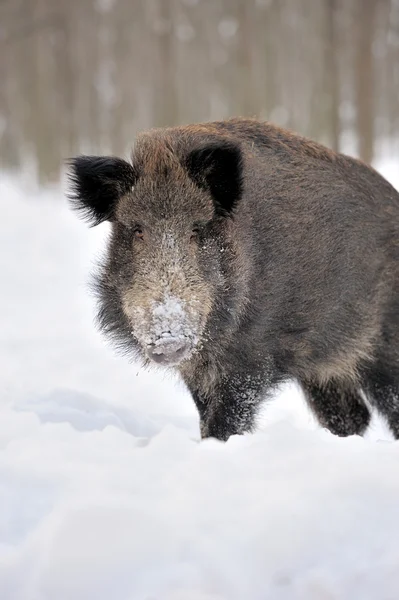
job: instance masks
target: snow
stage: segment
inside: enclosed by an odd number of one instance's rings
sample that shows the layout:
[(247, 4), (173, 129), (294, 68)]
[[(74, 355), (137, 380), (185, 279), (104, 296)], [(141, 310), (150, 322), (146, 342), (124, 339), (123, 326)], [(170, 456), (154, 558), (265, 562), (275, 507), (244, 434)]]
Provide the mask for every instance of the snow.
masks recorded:
[[(265, 411), (257, 434), (231, 438), (225, 445), (214, 440), (199, 441), (198, 418), (186, 390), (174, 379), (153, 371), (143, 371), (113, 355), (93, 327), (93, 303), (86, 286), (91, 265), (107, 234), (106, 225), (90, 230), (69, 213), (59, 189), (38, 193), (23, 182), (0, 177), (0, 267), (1, 271), (0, 320), (1, 393), (0, 400), (0, 599), (5, 600), (260, 600), (397, 600), (399, 587), (399, 479), (398, 475), (399, 445), (392, 441), (384, 424), (376, 418), (366, 438), (339, 439), (320, 429), (310, 416), (294, 383), (286, 386)], [(397, 165), (379, 165), (386, 176), (399, 185)]]

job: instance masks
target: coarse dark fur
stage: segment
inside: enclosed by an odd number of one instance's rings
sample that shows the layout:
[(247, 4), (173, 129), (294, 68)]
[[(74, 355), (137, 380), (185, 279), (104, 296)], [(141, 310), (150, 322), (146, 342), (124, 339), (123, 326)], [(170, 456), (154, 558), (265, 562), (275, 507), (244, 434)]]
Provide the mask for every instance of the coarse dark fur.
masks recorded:
[[(172, 357), (198, 408), (202, 435), (222, 439), (254, 429), (258, 407), (279, 382), (290, 379), (299, 381), (309, 405), (321, 424), (339, 436), (364, 433), (371, 418), (363, 395), (386, 417), (395, 437), (399, 438), (399, 194), (382, 176), (361, 161), (331, 151), (318, 144), (268, 123), (245, 119), (234, 120), (149, 131), (138, 137), (130, 164), (118, 158), (80, 157), (72, 160), (73, 202), (96, 223), (111, 220), (112, 231), (107, 258), (98, 279), (100, 326), (116, 343), (146, 361), (157, 343), (164, 344), (155, 359)], [(178, 361), (177, 351), (188, 352)]]

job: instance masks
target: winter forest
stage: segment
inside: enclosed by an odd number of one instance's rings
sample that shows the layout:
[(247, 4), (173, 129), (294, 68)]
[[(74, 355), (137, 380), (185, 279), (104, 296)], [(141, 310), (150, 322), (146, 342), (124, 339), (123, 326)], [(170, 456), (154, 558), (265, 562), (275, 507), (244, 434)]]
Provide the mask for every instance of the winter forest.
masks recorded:
[[(399, 440), (398, 337), (399, 109), (399, 0), (0, 0), (0, 600), (399, 600)], [(253, 117), (269, 121), (370, 163), (387, 181), (364, 164), (281, 133), (244, 139), (245, 161), (231, 140), (220, 147), (229, 167), (212, 180), (214, 152), (190, 154), (190, 160), (172, 162), (179, 176), (173, 179), (156, 151), (144, 156), (161, 178), (145, 188), (132, 165), (115, 158), (70, 158), (79, 154), (128, 156), (140, 130), (235, 117)], [(98, 330), (92, 282), (110, 235), (119, 234), (101, 287), (109, 292), (107, 324), (123, 323), (129, 341), (140, 334), (144, 361), (119, 352)], [(118, 219), (89, 228), (66, 201), (71, 184), (66, 170), (80, 164), (80, 183), (96, 221)], [(191, 352), (195, 387), (176, 375), (170, 364)], [(319, 379), (289, 370), (298, 355)], [(288, 364), (286, 378), (271, 379), (277, 364)], [(253, 429), (247, 428), (256, 403), (262, 404)], [(237, 172), (243, 165), (256, 165), (242, 178)], [(258, 203), (245, 205), (256, 189)], [(173, 220), (163, 216), (174, 205)]]
[(399, 132), (399, 0), (199, 0), (0, 0), (0, 159), (7, 168), (18, 169), (31, 160), (42, 183), (57, 180), (62, 159), (81, 151), (128, 152), (137, 131), (151, 127), (218, 119), (230, 116), (255, 116), (272, 121), (318, 140), (333, 148), (354, 152), (370, 163), (381, 153), (397, 152)]

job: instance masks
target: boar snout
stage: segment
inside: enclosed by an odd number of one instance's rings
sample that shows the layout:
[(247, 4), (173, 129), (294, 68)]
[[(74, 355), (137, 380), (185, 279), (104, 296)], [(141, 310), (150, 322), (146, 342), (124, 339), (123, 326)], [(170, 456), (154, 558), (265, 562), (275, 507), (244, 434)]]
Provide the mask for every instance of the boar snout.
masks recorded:
[(153, 343), (147, 346), (147, 354), (150, 359), (159, 364), (167, 366), (178, 364), (188, 356), (192, 348), (192, 344), (188, 338), (184, 337), (175, 338), (175, 337), (164, 335)]

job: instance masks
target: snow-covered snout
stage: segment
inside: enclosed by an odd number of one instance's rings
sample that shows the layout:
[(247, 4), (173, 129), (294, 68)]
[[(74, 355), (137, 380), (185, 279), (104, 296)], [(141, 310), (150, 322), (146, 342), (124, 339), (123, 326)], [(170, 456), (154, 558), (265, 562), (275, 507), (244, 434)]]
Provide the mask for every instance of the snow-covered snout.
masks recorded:
[(139, 344), (144, 355), (155, 363), (166, 366), (173, 366), (190, 357), (201, 338), (212, 303), (211, 287), (201, 274), (198, 263), (198, 234), (187, 227), (161, 222), (151, 230), (142, 226), (133, 242), (134, 251), (131, 256), (132, 266), (130, 283), (122, 293), (122, 308), (130, 323), (132, 334)]
[(142, 345), (148, 358), (156, 363), (166, 366), (176, 365), (189, 356), (197, 344), (201, 331), (201, 316), (195, 301), (186, 302), (170, 294), (166, 293), (161, 301), (153, 302), (149, 310), (139, 306), (129, 306), (129, 301), (125, 302), (125, 309), (132, 323), (133, 333)]

